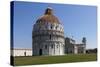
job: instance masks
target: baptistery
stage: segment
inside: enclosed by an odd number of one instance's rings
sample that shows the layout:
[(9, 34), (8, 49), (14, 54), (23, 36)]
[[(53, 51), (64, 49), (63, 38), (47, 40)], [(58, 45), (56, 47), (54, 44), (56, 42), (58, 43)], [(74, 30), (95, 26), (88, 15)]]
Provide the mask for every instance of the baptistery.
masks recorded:
[(47, 7), (43, 15), (38, 18), (33, 26), (32, 35), (32, 52), (34, 56), (37, 55), (64, 55), (64, 46), (65, 46), (64, 31), (63, 26), (59, 19), (55, 16), (53, 12), (54, 12), (52, 8), (51, 7)]

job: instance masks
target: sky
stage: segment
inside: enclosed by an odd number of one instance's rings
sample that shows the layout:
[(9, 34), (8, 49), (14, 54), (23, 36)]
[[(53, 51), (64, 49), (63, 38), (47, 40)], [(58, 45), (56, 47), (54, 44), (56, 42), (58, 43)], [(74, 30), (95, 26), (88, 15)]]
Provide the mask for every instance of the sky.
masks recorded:
[(66, 4), (59, 4), (43, 3), (29, 2), (25, 2), (21, 1), (23, 2), (16, 1), (15, 3), (14, 1), (14, 12), (13, 16), (14, 20), (13, 24), (14, 28), (13, 32), (14, 34), (14, 48), (32, 48), (32, 30), (33, 26), (36, 22), (37, 19), (44, 14), (45, 10), (48, 6), (52, 8), (53, 10), (54, 15), (57, 17), (62, 24), (64, 28), (64, 33), (65, 37), (69, 37), (74, 39), (75, 41), (76, 39), (76, 43), (81, 43), (82, 39), (82, 37), (86, 37), (87, 41), (87, 45), (86, 47), (87, 49), (92, 48), (97, 48), (97, 7), (95, 6), (82, 5)]

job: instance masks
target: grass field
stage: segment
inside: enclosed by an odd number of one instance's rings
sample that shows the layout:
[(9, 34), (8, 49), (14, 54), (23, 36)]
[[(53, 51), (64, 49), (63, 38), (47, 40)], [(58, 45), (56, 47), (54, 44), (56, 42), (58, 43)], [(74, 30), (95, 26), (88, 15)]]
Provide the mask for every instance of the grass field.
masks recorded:
[(77, 55), (73, 54), (67, 54), (69, 55), (57, 56), (31, 56), (27, 57), (29, 56), (25, 57), (14, 57), (14, 66), (25, 65), (30, 65), (43, 64), (48, 64), (61, 63), (66, 63), (79, 62), (92, 61), (96, 61), (97, 59), (97, 55), (95, 54), (75, 54)]

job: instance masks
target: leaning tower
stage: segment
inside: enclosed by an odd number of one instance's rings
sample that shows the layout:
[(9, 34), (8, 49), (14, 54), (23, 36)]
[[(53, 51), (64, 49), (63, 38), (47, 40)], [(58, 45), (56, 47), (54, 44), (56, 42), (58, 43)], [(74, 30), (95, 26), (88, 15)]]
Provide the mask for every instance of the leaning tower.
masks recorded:
[(64, 31), (63, 27), (61, 23), (55, 15), (54, 17), (53, 10), (51, 7), (48, 7), (45, 11), (43, 16), (40, 16), (37, 20), (35, 24), (33, 25), (32, 38), (32, 45), (33, 55), (64, 55), (64, 50), (65, 42), (64, 35)]

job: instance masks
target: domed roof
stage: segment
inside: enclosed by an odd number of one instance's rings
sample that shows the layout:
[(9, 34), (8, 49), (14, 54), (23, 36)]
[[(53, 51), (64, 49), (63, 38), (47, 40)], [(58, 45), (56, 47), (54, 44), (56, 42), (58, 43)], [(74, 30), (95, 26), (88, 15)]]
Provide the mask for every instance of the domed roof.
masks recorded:
[(56, 23), (60, 23), (57, 17), (53, 15), (53, 11), (52, 8), (48, 7), (45, 11), (44, 15), (40, 17), (37, 21), (37, 23), (42, 22), (43, 22)]

